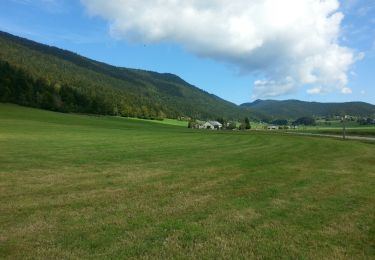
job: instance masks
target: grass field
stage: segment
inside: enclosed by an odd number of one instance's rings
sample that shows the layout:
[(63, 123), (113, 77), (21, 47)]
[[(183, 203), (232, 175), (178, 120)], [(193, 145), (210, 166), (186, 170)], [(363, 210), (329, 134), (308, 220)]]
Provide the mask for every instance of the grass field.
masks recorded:
[(195, 131), (182, 127), (118, 118), (70, 115), (0, 104), (0, 259), (35, 258), (51, 259), (70, 258), (116, 259), (131, 258), (283, 258), (374, 259), (375, 253), (375, 144), (310, 137), (251, 132), (227, 132)]
[[(336, 120), (328, 121), (317, 120), (316, 123), (318, 127), (329, 128), (342, 128), (342, 123), (340, 120)], [(345, 124), (346, 124), (346, 126), (351, 128), (362, 127), (358, 122), (354, 121), (347, 120)]]
[(185, 121), (173, 119), (153, 120), (149, 120), (133, 118), (126, 118), (129, 120), (136, 120), (151, 123), (149, 122), (160, 124), (162, 124), (176, 126), (188, 127), (188, 121)]
[[(346, 131), (347, 135), (361, 136), (365, 136), (374, 137), (375, 135), (375, 127), (356, 127), (354, 128), (347, 128)], [(317, 133), (326, 134), (341, 135), (343, 132), (342, 128), (309, 128), (311, 129), (302, 130), (306, 132)]]

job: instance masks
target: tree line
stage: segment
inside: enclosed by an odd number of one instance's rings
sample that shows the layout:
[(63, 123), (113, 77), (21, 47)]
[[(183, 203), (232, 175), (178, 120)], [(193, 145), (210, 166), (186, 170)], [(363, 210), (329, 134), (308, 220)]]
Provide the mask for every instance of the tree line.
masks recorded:
[[(144, 100), (140, 102), (136, 98), (128, 98), (119, 91), (89, 87), (76, 87), (65, 83), (51, 82), (45, 78), (34, 78), (25, 70), (12, 66), (7, 62), (0, 60), (0, 102), (7, 102), (27, 106), (62, 112), (87, 113), (105, 115), (116, 115), (130, 117), (137, 117), (151, 119), (158, 119), (166, 117), (165, 107), (159, 104)], [(179, 116), (175, 112), (169, 111), (169, 116)]]

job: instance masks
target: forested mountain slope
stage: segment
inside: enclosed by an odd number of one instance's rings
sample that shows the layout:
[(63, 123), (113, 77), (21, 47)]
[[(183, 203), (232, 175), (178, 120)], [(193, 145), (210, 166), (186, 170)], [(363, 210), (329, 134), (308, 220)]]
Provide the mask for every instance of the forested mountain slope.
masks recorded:
[(270, 117), (277, 118), (295, 119), (300, 117), (307, 116), (330, 116), (341, 115), (364, 116), (375, 116), (375, 106), (367, 103), (361, 102), (332, 103), (306, 102), (305, 101), (293, 100), (278, 101), (276, 100), (256, 100), (255, 102), (242, 104), (241, 107), (251, 109), (251, 111), (258, 112), (262, 113)]
[(7, 102), (65, 112), (78, 112), (117, 115), (151, 118), (173, 117), (190, 117), (204, 119), (223, 117), (229, 119), (238, 119), (247, 116), (251, 116), (249, 111), (189, 84), (175, 75), (132, 69), (116, 67), (86, 58), (71, 52), (41, 44), (0, 31), (0, 101)]

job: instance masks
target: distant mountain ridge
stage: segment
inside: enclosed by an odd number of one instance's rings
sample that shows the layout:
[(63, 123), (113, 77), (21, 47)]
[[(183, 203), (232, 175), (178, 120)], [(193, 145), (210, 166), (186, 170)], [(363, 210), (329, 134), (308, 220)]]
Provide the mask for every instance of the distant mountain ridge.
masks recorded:
[[(116, 67), (81, 56), (72, 52), (42, 44), (0, 31), (0, 60), (3, 70), (2, 78), (3, 82), (0, 86), (0, 101), (16, 103), (23, 105), (39, 107), (68, 112), (81, 112), (154, 118), (167, 117), (171, 118), (184, 117), (190, 117), (200, 119), (215, 119), (219, 117), (230, 119), (238, 119), (250, 116), (250, 112), (245, 109), (198, 88), (188, 83), (176, 75), (135, 69)], [(16, 86), (20, 81), (22, 77), (23, 87)], [(24, 96), (20, 91), (28, 94)]]
[(258, 112), (272, 118), (277, 118), (294, 119), (305, 116), (332, 116), (341, 115), (364, 116), (375, 116), (375, 105), (363, 102), (355, 102), (333, 103), (309, 102), (297, 100), (286, 100), (282, 101), (274, 100), (261, 100), (259, 99), (251, 103), (245, 103), (239, 106), (255, 112)]

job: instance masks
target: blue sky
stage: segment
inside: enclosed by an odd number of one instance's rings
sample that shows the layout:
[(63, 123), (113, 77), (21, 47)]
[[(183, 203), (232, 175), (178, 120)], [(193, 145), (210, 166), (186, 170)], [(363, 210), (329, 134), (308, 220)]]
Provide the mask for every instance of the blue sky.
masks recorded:
[[(213, 18), (225, 22), (221, 15), (237, 17), (237, 8), (228, 9), (218, 2), (208, 0), (206, 6), (186, 5), (180, 8), (192, 11), (196, 18), (184, 23), (184, 19), (177, 9), (181, 6), (165, 5), (172, 12), (179, 14), (175, 17), (169, 14), (164, 17), (159, 12), (169, 12), (160, 7), (145, 8), (141, 3), (132, 5), (132, 10), (136, 10), (137, 15), (133, 18), (124, 4), (126, 0), (111, 1), (37, 0), (2, 0), (0, 6), (0, 30), (72, 51), (96, 60), (119, 66), (174, 73), (196, 86), (237, 104), (250, 101), (256, 98), (289, 99), (298, 99), (310, 101), (363, 101), (375, 104), (375, 2), (371, 0), (354, 0), (342, 1), (339, 8), (332, 2), (329, 10), (321, 9), (313, 14), (308, 13), (307, 19), (320, 21), (327, 15), (323, 12), (344, 14), (343, 20), (337, 25), (338, 14), (335, 19), (327, 20), (323, 32), (312, 37), (328, 37), (328, 49), (332, 48), (332, 52), (317, 49), (310, 43), (304, 45), (303, 54), (291, 51), (290, 46), (300, 46), (301, 41), (292, 30), (274, 26), (273, 21), (265, 18), (269, 12), (266, 6), (260, 5), (251, 7), (263, 16), (258, 18), (246, 19), (251, 13), (241, 12), (242, 20), (228, 18), (228, 22), (241, 21), (234, 28), (239, 30), (225, 30), (223, 25), (212, 23)], [(294, 6), (287, 6), (282, 12), (277, 10), (281, 20), (295, 15), (296, 19), (300, 19), (293, 10)], [(306, 25), (293, 28), (305, 38), (309, 37), (311, 28)], [(304, 66), (307, 68), (314, 67), (308, 75), (301, 76), (299, 69)], [(256, 31), (248, 30), (245, 25), (255, 24)], [(152, 0), (146, 0), (144, 4), (152, 5)], [(245, 1), (235, 0), (239, 6)], [(201, 17), (209, 10), (210, 16)], [(338, 50), (332, 42), (335, 37)], [(271, 53), (272, 63), (266, 56)], [(313, 65), (305, 60), (314, 60)], [(300, 5), (301, 10), (309, 6)], [(348, 57), (343, 63), (341, 57)]]

